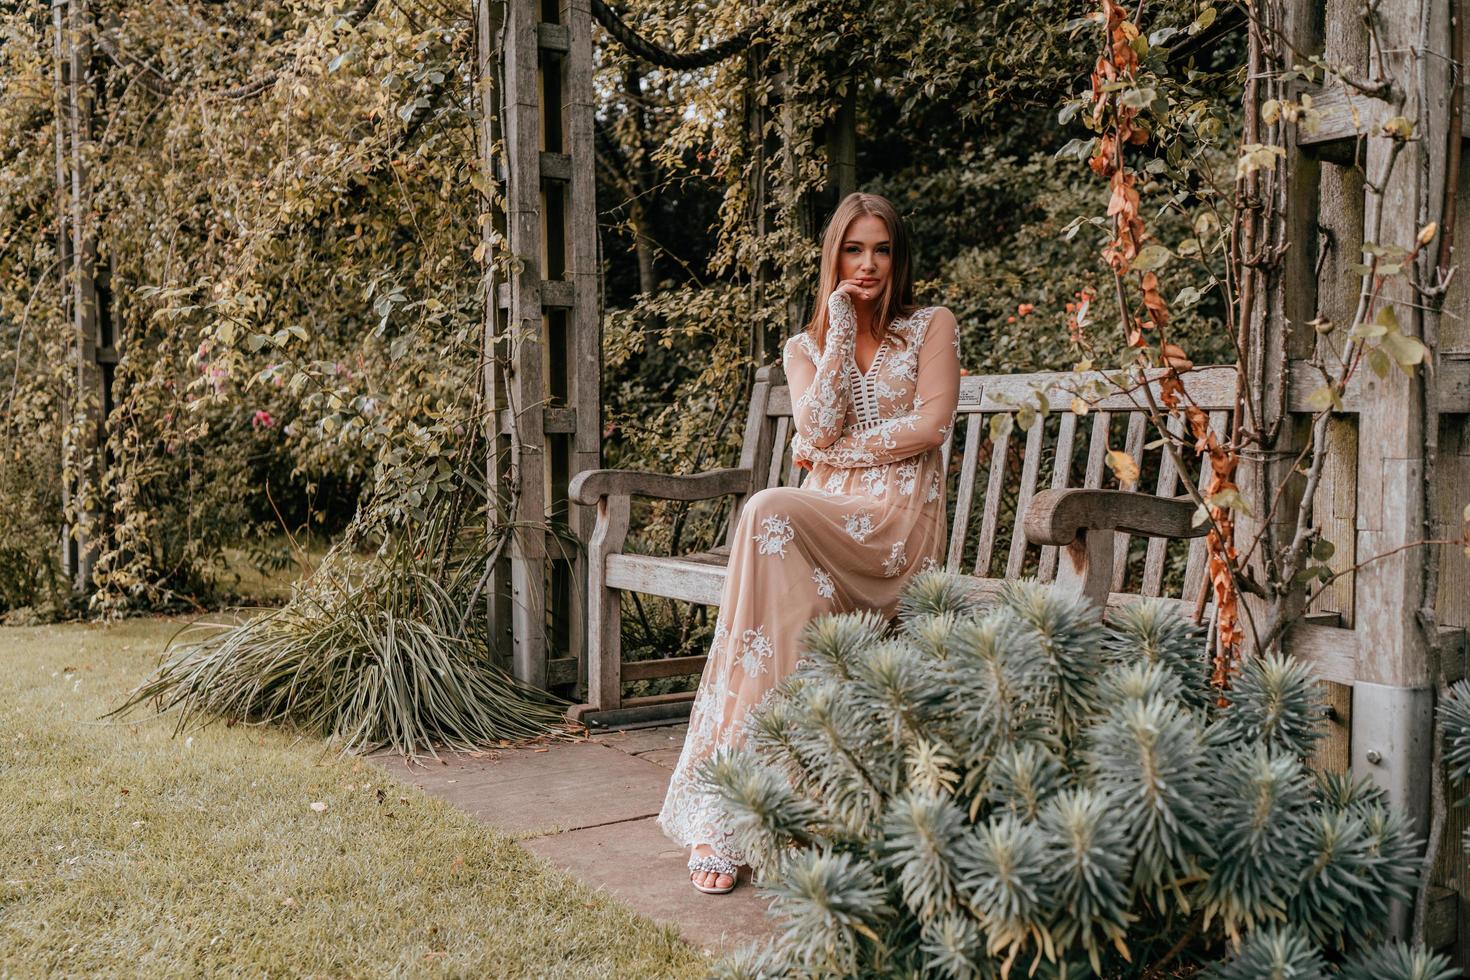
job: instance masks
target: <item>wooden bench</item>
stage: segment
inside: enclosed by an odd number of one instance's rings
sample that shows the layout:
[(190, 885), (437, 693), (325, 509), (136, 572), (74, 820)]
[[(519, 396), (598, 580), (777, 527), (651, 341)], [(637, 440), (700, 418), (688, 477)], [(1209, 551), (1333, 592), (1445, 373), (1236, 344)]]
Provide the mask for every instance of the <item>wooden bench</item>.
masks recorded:
[[(945, 449), (950, 530), (944, 567), (969, 576), (979, 592), (994, 592), (1004, 580), (1030, 575), (1116, 604), (1144, 596), (1162, 596), (1171, 581), (1173, 597), (1192, 613), (1205, 583), (1205, 553), (1192, 521), (1195, 505), (1179, 498), (1178, 474), (1150, 431), (1141, 393), (1108, 395), (1081, 417), (1066, 409), (1083, 377), (1072, 373), (962, 377), (956, 426)], [(713, 606), (722, 599), (729, 545), (744, 500), (762, 488), (797, 485), (803, 472), (792, 464), (789, 444), (793, 426), (790, 392), (778, 367), (759, 370), (752, 390), (739, 465), (686, 476), (608, 469), (579, 473), (569, 485), (570, 500), (596, 508), (596, 525), (588, 545), (587, 648), (587, 700), (569, 713), (589, 724), (626, 724), (687, 715), (694, 692), (623, 698), (625, 681), (701, 673), (706, 656), (677, 657), (625, 663), (621, 660), (621, 592), (625, 590)], [(708, 552), (667, 557), (624, 553), (633, 495), (683, 502), (735, 496), (726, 544)], [(1219, 433), (1225, 431), (1234, 404), (1236, 376), (1233, 368), (1204, 368), (1185, 374), (1186, 388)], [(1025, 430), (998, 426), (992, 438), (991, 418), (1037, 402), (1037, 390), (1054, 409)], [(1104, 463), (1108, 450), (1122, 448), (1143, 465), (1138, 482), (1119, 486)], [(1135, 535), (1149, 540), (1129, 548)]]

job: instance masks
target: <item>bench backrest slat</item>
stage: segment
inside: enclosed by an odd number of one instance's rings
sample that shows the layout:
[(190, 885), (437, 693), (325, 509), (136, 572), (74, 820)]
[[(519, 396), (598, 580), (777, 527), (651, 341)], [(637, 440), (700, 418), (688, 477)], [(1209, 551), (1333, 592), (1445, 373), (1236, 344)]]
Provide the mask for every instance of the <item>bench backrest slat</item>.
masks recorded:
[[(1164, 538), (1152, 538), (1148, 541), (1140, 594), (1147, 596), (1160, 596), (1168, 541)], [(1172, 455), (1165, 453), (1160, 461), (1158, 478), (1154, 493), (1160, 496), (1171, 497), (1176, 495), (1179, 475)], [(1169, 431), (1177, 436), (1182, 435), (1184, 428), (1179, 416), (1170, 416)]]
[[(1050, 488), (1059, 490), (1068, 488), (1070, 484), (1071, 461), (1073, 453), (1078, 416), (1068, 410), (1062, 414), (1055, 449), (1055, 460)], [(1059, 548), (1055, 546), (1042, 547), (1039, 560), (1038, 577), (1045, 581), (1052, 581), (1055, 577), (1059, 555)]]
[(782, 463), (788, 452), (792, 421), (791, 417), (779, 417), (776, 422), (774, 439), (771, 449), (770, 461), (767, 470), (766, 488), (781, 486), (785, 473)]
[[(949, 572), (958, 572), (971, 508), (976, 479), (975, 466), (962, 466), (955, 502), (955, 506), (945, 567)], [(963, 423), (965, 427), (965, 443), (961, 461), (973, 460), (977, 457), (982, 433), (985, 427), (981, 416), (976, 413), (957, 420), (957, 425)]]
[(1092, 412), (1092, 427), (1083, 485), (1084, 489), (1097, 489), (1101, 487), (1108, 442), (1108, 435), (1111, 423), (1111, 413), (1106, 411)]
[[(1132, 459), (1141, 464), (1148, 420), (1144, 412), (1137, 411), (1129, 413), (1128, 427), (1125, 439), (1125, 451)], [(1114, 548), (1114, 565), (1112, 591), (1123, 592), (1128, 564), (1128, 547), (1131, 536), (1124, 532), (1119, 532), (1115, 535)], [(1120, 481), (1120, 489), (1131, 491), (1138, 490), (1140, 480), (1136, 480)]]
[(1021, 577), (1027, 550), (1027, 540), (1021, 529), (1021, 523), (1028, 505), (1036, 489), (1046, 428), (1038, 418), (1028, 431), (1023, 466), (1015, 511), (1016, 515), (1006, 567), (1006, 579)]
[[(999, 522), (999, 507), (992, 504), (999, 500), (1008, 461), (1007, 457), (1011, 432), (1002, 431), (997, 437), (992, 439), (989, 466), (989, 472), (983, 504), (981, 528), (973, 574), (980, 577), (988, 577), (997, 526)], [(979, 460), (974, 463), (966, 461), (966, 465), (973, 468)], [(977, 414), (976, 421), (981, 419)]]
[[(1032, 547), (1022, 534), (1021, 518), (1039, 486), (1100, 488), (1117, 484), (1105, 461), (1109, 448), (1123, 448), (1142, 468), (1141, 479), (1121, 489), (1147, 488), (1167, 497), (1178, 493), (1179, 475), (1161, 448), (1144, 449), (1153, 438), (1140, 392), (1114, 392), (1096, 402), (1084, 417), (1068, 411), (1073, 392), (1089, 378), (1070, 373), (962, 377), (955, 432), (943, 449), (951, 510), (945, 568), (987, 577), (1034, 575), (1042, 581), (1054, 581), (1060, 549)], [(746, 434), (740, 465), (752, 467), (754, 488), (798, 485), (804, 472), (795, 467), (788, 449), (793, 428), (790, 393), (778, 368), (760, 371)], [(1168, 591), (1193, 602), (1205, 581), (1205, 556), (1202, 537), (1185, 542), (1151, 539), (1139, 558), (1128, 556), (1129, 535), (1119, 532), (1115, 541), (1114, 590), (1156, 595)], [(1228, 426), (1235, 397), (1233, 368), (1201, 368), (1183, 376), (1192, 400), (1208, 412), (1212, 428), (1222, 435)], [(1037, 418), (1022, 440), (1020, 427), (991, 439), (990, 418), (1025, 405), (1037, 406), (1036, 391), (1044, 392), (1048, 406), (1062, 408)], [(1082, 452), (1082, 426), (1091, 426)]]
[[(1185, 571), (1183, 588), (1180, 597), (1188, 601), (1196, 601), (1206, 582), (1207, 557), (1204, 538), (1191, 539)], [(1220, 439), (1225, 438), (1229, 424), (1231, 412), (1218, 410), (1209, 412), (1209, 422), (1211, 431)], [(1201, 460), (1199, 470), (1196, 475), (1196, 486), (1203, 491), (1209, 469), (1209, 459)]]

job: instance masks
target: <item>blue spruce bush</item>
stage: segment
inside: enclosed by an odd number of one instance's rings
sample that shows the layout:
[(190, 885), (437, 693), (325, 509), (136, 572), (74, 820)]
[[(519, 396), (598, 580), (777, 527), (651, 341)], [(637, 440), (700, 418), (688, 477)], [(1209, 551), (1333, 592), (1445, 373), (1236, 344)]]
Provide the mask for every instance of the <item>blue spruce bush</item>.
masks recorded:
[(1199, 631), (1159, 603), (1139, 602), (1099, 625), (1085, 601), (1034, 582), (1009, 583), (994, 610), (979, 609), (957, 577), (933, 571), (917, 577), (904, 595), (895, 629), (869, 614), (815, 620), (804, 633), (804, 658), (771, 700), (749, 718), (745, 746), (709, 759), (701, 773), (718, 794), (782, 925), (773, 940), (725, 959), (716, 972), (727, 978), (862, 976), (1008, 977), (1142, 977), (1161, 967), (1172, 976), (1442, 978), (1454, 975), (1443, 958), (1396, 944), (1374, 945), (1393, 901), (1411, 901), (1418, 847), (1405, 822), (1369, 783), (1310, 771), (1306, 764), (1325, 714), (1306, 667), (1274, 656), (1245, 664), (1225, 707), (1217, 706)]

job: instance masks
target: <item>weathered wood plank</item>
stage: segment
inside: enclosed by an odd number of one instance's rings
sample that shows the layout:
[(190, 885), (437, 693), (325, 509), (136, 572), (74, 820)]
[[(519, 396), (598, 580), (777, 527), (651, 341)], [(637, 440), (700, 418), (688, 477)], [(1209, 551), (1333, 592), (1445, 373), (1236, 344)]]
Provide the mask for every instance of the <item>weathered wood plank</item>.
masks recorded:
[(1017, 578), (1021, 576), (1025, 558), (1027, 543), (1022, 527), (1026, 510), (1035, 493), (1045, 432), (1045, 420), (1038, 416), (1027, 433), (1027, 439), (1017, 499), (1015, 520), (1011, 532), (1011, 539), (1005, 574), (1007, 578)]
[[(1470, 418), (1441, 418), (1436, 496), (1435, 537), (1453, 538), (1463, 530), (1463, 510), (1470, 502)], [(1460, 548), (1444, 545), (1438, 549), (1439, 577), (1436, 614), (1441, 624), (1454, 627), (1470, 627), (1470, 561)]]
[[(1328, 144), (1344, 142), (1356, 143), (1360, 138), (1382, 134), (1383, 122), (1403, 113), (1387, 102), (1352, 90), (1344, 84), (1336, 82), (1328, 86), (1304, 84), (1299, 88), (1297, 100), (1304, 94), (1312, 100), (1311, 108), (1321, 115), (1315, 131), (1302, 130), (1297, 142), (1304, 148), (1319, 152)], [(1347, 154), (1335, 153), (1330, 157), (1334, 160), (1350, 158), (1351, 150)], [(1466, 125), (1462, 138), (1470, 138), (1470, 125)], [(1466, 107), (1465, 118), (1470, 120), (1470, 106)]]
[[(1124, 450), (1138, 464), (1141, 472), (1143, 458), (1143, 449), (1148, 423), (1147, 417), (1141, 412), (1130, 413), (1128, 428), (1125, 439)], [(1113, 591), (1122, 591), (1126, 579), (1129, 539), (1127, 532), (1121, 532), (1115, 537), (1113, 556)], [(1137, 489), (1137, 480), (1120, 481), (1120, 489), (1132, 491)]]
[(967, 534), (978, 465), (978, 456), (981, 435), (985, 427), (984, 417), (976, 412), (965, 416), (966, 433), (953, 520), (945, 569), (951, 572), (959, 572), (965, 539)]
[[(1035, 392), (1043, 391), (1052, 405), (1067, 405), (1071, 399), (1071, 392), (1087, 382), (1101, 383), (1111, 392), (1092, 406), (1094, 411), (1139, 411), (1147, 405), (1141, 390), (1116, 393), (1102, 372), (1044, 372), (1018, 375), (975, 375), (962, 377), (959, 395), (959, 411), (1012, 412), (1019, 404), (1034, 403)], [(1234, 367), (1211, 366), (1198, 368), (1183, 375), (1184, 390), (1205, 411), (1233, 409), (1236, 379)], [(772, 416), (791, 415), (790, 391), (783, 387), (774, 391), (767, 410)], [(1151, 382), (1155, 397), (1159, 397), (1159, 386), (1156, 380)], [(1152, 372), (1150, 377), (1157, 378), (1160, 372)]]
[(597, 519), (592, 536), (587, 545), (587, 621), (591, 626), (587, 639), (587, 686), (586, 701), (595, 711), (619, 707), (621, 699), (621, 599), (618, 587), (608, 581), (607, 568), (610, 562), (621, 550), (626, 539), (630, 518), (630, 498), (626, 496), (601, 497), (597, 504)]
[(782, 461), (788, 450), (792, 419), (787, 417), (777, 418), (765, 485), (768, 489), (780, 486), (782, 475)]
[(717, 605), (722, 597), (726, 571), (725, 566), (677, 558), (629, 554), (608, 556), (606, 580), (608, 587), (634, 591), (709, 605)]
[(740, 468), (726, 468), (695, 474), (680, 475), (617, 469), (587, 470), (574, 477), (569, 487), (569, 496), (574, 502), (587, 506), (597, 506), (599, 498), (609, 495), (637, 495), (676, 501), (696, 501), (749, 491), (751, 471)]
[[(1055, 460), (1050, 488), (1056, 490), (1064, 489), (1069, 485), (1071, 464), (1074, 447), (1078, 416), (1071, 412), (1061, 414), (1057, 440), (1055, 446)], [(1041, 549), (1038, 575), (1039, 581), (1048, 582), (1052, 581), (1056, 573), (1058, 558), (1058, 548), (1054, 546), (1045, 546)]]
[(758, 488), (765, 486), (770, 446), (774, 438), (773, 425), (766, 413), (771, 391), (776, 384), (783, 382), (778, 368), (768, 366), (757, 370), (753, 384), (738, 467), (750, 471), (750, 490), (737, 497), (732, 506), (726, 544), (732, 544), (739, 517), (748, 496)]
[[(1441, 357), (1433, 367), (1434, 375), (1433, 381), (1442, 414), (1459, 414), (1470, 413), (1470, 357), (1450, 355)], [(1312, 411), (1308, 403), (1309, 397), (1323, 385), (1321, 374), (1304, 359), (1293, 359), (1288, 407), (1291, 412), (1306, 413)], [(1372, 407), (1374, 403), (1369, 387), (1371, 372), (1363, 368), (1354, 373), (1341, 397), (1344, 413), (1359, 413)]]
[(630, 681), (697, 674), (702, 672), (708, 659), (707, 655), (701, 655), (628, 662), (623, 665), (623, 680)]
[[(509, 313), (500, 343), (509, 363), (505, 400), (513, 416), (516, 432), (509, 476), (518, 486), (510, 545), (511, 614), (513, 622), (513, 666), (516, 677), (540, 688), (546, 685), (546, 545), (544, 527), (547, 510), (547, 473), (544, 432), (545, 379), (543, 370), (545, 332), (541, 275), (543, 246), (539, 173), (542, 134), (537, 34), (539, 11), (536, 0), (507, 0), (503, 55), (505, 95), (504, 133), (509, 173), (505, 206), (509, 246), (516, 259), (516, 270), (503, 288)], [(572, 284), (565, 283), (568, 300)]]
[[(1325, 540), (1333, 545), (1334, 553), (1325, 563), (1335, 572), (1347, 572), (1355, 565), (1356, 545), (1355, 527), (1358, 448), (1358, 419), (1351, 417), (1333, 418), (1329, 423), (1326, 435), (1327, 452), (1314, 510), (1314, 526)], [(1354, 626), (1354, 575), (1348, 574), (1330, 584), (1310, 607), (1310, 611), (1331, 611), (1339, 614), (1344, 626)]]
[[(1162, 581), (1169, 540), (1162, 537), (1150, 538), (1147, 546), (1143, 576), (1140, 591), (1144, 596), (1160, 596), (1162, 591)], [(1178, 472), (1172, 455), (1166, 448), (1163, 453), (1154, 494), (1163, 497), (1175, 497), (1178, 481)], [(1170, 416), (1168, 426), (1170, 433), (1177, 437), (1182, 435), (1184, 430), (1183, 421), (1177, 416)]]
[[(1183, 586), (1180, 597), (1191, 604), (1196, 603), (1204, 584), (1208, 558), (1205, 541), (1202, 537), (1191, 541), (1186, 562), (1186, 567)], [(1229, 413), (1221, 411), (1209, 413), (1210, 430), (1220, 439), (1224, 439), (1229, 423)], [(1201, 460), (1196, 478), (1196, 489), (1203, 488), (1209, 469), (1209, 459), (1206, 457)]]
[(1093, 421), (1084, 477), (1083, 488), (1096, 489), (1101, 487), (1102, 477), (1104, 471), (1111, 421), (1111, 412), (1100, 411), (1091, 414)]
[(986, 493), (983, 503), (982, 524), (978, 543), (974, 575), (988, 576), (999, 515), (999, 504), (1007, 463), (1007, 454), (1010, 432), (1002, 432), (991, 444), (990, 462)]

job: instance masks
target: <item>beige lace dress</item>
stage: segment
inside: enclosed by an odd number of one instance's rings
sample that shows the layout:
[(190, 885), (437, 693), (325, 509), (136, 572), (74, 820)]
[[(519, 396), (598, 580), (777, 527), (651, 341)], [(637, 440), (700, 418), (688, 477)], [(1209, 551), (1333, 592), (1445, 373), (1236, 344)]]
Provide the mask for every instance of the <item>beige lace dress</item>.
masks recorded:
[(748, 499), (737, 524), (715, 633), (693, 706), (685, 742), (657, 822), (668, 836), (685, 847), (703, 843), (737, 863), (746, 863), (728, 837), (718, 800), (701, 788), (694, 771), (719, 748), (740, 744), (750, 713), (797, 664), (801, 630), (811, 619), (826, 613), (873, 609), (892, 616), (900, 593), (911, 575), (937, 564), (943, 553), (946, 523), (941, 448), (953, 428), (959, 383), (958, 343), (952, 315), (928, 307), (894, 323), (893, 336), (882, 342), (866, 374), (858, 371), (853, 354), (856, 331), (854, 308), (843, 292), (829, 299), (829, 334), (823, 351), (806, 332), (789, 339), (783, 357), (795, 415), (794, 458), (811, 469), (801, 487), (764, 489)]

